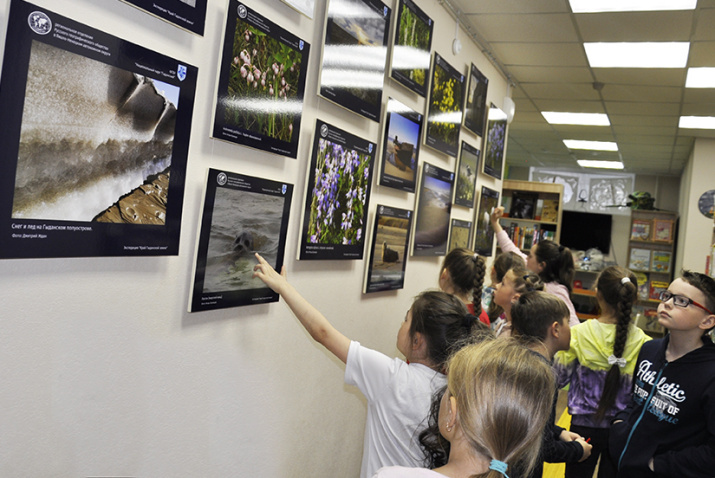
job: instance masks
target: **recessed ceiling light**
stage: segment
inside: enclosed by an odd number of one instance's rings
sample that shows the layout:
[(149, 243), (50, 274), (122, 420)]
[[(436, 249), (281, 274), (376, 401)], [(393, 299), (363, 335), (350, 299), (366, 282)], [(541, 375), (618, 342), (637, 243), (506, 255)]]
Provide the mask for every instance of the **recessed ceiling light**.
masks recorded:
[(703, 116), (681, 116), (679, 122), (679, 128), (698, 129), (715, 129), (715, 117)]
[(630, 11), (653, 11), (676, 10), (692, 10), (696, 8), (697, 0), (569, 0), (573, 13), (590, 13), (607, 12)]
[(591, 67), (596, 68), (685, 68), (687, 61), (690, 43), (686, 42), (598, 42), (594, 43), (583, 43)]
[(689, 68), (687, 74), (685, 86), (688, 88), (715, 88), (715, 68), (701, 67), (699, 68)]
[(587, 168), (613, 169), (624, 169), (624, 164), (620, 161), (613, 161), (591, 160), (577, 160), (577, 163), (581, 166)]
[(594, 141), (572, 140), (563, 140), (564, 144), (570, 149), (588, 150), (603, 151), (619, 151), (616, 142)]
[(580, 113), (558, 112), (543, 112), (541, 113), (548, 123), (552, 124), (571, 125), (609, 126), (610, 124), (607, 114), (595, 113)]

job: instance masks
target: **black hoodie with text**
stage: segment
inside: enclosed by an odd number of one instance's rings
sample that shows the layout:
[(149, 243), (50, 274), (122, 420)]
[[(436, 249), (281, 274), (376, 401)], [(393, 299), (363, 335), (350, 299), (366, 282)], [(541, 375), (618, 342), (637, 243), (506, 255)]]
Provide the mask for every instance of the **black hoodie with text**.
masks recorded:
[[(642, 347), (633, 376), (633, 394), (629, 406), (613, 419), (624, 421), (611, 426), (609, 445), (612, 457), (618, 465), (618, 477), (633, 478), (676, 477), (680, 478), (715, 477), (715, 345), (709, 337), (703, 337), (704, 345), (672, 362), (666, 362), (665, 353), (669, 340), (668, 335), (663, 339), (646, 342)], [(650, 458), (654, 458), (654, 472), (650, 471), (648, 465)]]

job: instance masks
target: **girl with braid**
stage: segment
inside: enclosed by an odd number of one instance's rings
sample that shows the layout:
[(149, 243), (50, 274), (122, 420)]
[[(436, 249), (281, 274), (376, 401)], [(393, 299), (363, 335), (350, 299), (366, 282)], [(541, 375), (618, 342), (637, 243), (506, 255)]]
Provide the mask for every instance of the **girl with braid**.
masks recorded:
[(470, 314), (475, 316), (486, 325), (490, 325), (489, 317), (481, 306), (482, 288), (486, 269), (485, 260), (475, 252), (465, 248), (455, 248), (445, 258), (439, 275), (439, 286), (441, 290), (458, 298), (464, 303)]
[(492, 328), (496, 336), (505, 338), (511, 336), (512, 322), (512, 316), (511, 312), (512, 306), (519, 298), (522, 294), (533, 291), (543, 291), (544, 285), (540, 280), (539, 276), (527, 270), (522, 263), (514, 266), (505, 273), (500, 283), (496, 285), (493, 302), (502, 309), (504, 315), (495, 321)]
[(596, 296), (601, 312), (601, 316), (571, 328), (570, 350), (556, 353), (555, 366), (559, 388), (571, 383), (568, 395), (568, 409), (572, 417), (570, 430), (584, 437), (590, 437), (593, 448), (590, 457), (583, 462), (566, 464), (566, 478), (591, 477), (600, 455), (598, 478), (616, 477), (616, 467), (608, 452), (608, 440), (610, 423), (617, 412), (622, 410), (629, 404), (633, 372), (641, 346), (650, 338), (631, 321), (631, 309), (637, 298), (637, 283), (634, 274), (628, 270), (617, 266), (610, 266), (602, 271), (596, 282)]

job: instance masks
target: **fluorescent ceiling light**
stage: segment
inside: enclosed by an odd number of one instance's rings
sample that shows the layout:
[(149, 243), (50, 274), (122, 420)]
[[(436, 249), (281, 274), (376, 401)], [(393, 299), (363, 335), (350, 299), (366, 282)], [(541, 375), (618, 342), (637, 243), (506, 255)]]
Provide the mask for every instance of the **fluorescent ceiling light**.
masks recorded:
[(572, 125), (610, 126), (610, 123), (607, 114), (595, 113), (580, 113), (558, 112), (542, 112), (541, 114), (549, 124)]
[(613, 169), (624, 169), (624, 164), (620, 161), (613, 161), (591, 160), (577, 160), (577, 163), (581, 166), (587, 168)]
[(569, 0), (573, 13), (589, 13), (608, 12), (631, 11), (653, 11), (676, 10), (692, 10), (696, 8), (697, 0)]
[(715, 117), (701, 116), (681, 116), (679, 122), (679, 128), (698, 129), (715, 129)]
[(570, 149), (588, 150), (603, 151), (618, 151), (617, 143), (613, 142), (595, 141), (571, 140), (563, 140), (564, 144)]
[(583, 43), (591, 67), (596, 68), (686, 68), (690, 42), (597, 42), (595, 43)]
[(701, 67), (699, 68), (689, 68), (687, 74), (685, 86), (687, 88), (715, 88), (715, 68)]

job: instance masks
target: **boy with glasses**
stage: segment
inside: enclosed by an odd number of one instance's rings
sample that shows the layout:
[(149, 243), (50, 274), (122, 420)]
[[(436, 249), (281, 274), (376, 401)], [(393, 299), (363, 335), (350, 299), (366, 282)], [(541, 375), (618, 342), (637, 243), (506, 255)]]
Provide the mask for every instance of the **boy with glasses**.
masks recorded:
[(633, 378), (633, 392), (630, 405), (613, 420), (610, 437), (610, 449), (612, 457), (618, 465), (618, 477), (638, 478), (643, 477), (715, 477), (715, 345), (707, 334), (715, 325), (715, 280), (707, 275), (684, 270), (683, 276), (673, 281), (661, 295), (661, 303), (658, 307), (658, 320), (669, 332), (665, 338), (645, 343), (640, 351)]

